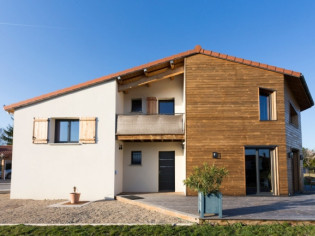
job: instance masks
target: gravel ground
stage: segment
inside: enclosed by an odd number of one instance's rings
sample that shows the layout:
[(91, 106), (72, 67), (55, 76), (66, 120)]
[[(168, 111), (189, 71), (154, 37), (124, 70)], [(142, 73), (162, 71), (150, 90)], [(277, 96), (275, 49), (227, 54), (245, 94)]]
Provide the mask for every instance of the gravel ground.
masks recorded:
[(59, 208), (47, 206), (66, 201), (64, 200), (10, 200), (9, 194), (0, 194), (0, 224), (13, 224), (17, 223), (26, 224), (69, 224), (73, 223), (92, 224), (112, 223), (139, 224), (168, 224), (189, 223), (178, 218), (172, 217), (153, 211), (148, 210), (135, 206), (116, 201), (104, 201), (94, 202), (82, 207), (74, 208), (65, 207)]

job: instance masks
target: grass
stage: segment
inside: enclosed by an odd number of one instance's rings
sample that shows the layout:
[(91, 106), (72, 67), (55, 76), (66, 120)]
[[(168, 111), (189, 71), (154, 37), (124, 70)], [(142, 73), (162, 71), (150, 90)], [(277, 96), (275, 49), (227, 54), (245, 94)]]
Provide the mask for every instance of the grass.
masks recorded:
[(289, 224), (258, 225), (257, 225), (249, 226), (238, 224), (223, 226), (200, 225), (186, 226), (157, 225), (121, 226), (27, 226), (23, 225), (9, 226), (0, 226), (0, 235), (151, 235), (149, 236), (156, 235), (253, 235), (257, 236), (264, 235), (284, 235), (288, 236), (293, 235), (315, 235), (315, 225), (307, 225), (293, 226)]

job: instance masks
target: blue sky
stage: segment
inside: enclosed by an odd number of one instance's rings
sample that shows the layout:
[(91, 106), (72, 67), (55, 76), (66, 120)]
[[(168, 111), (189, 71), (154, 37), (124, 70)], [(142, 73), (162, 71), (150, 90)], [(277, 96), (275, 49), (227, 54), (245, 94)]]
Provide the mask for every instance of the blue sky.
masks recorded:
[[(145, 63), (193, 48), (199, 43), (203, 48), (243, 58), (302, 72), (305, 77), (312, 95), (315, 99), (315, 1), (281, 1), (223, 0), (211, 1), (165, 1), (121, 1), (45, 0), (0, 0), (0, 102), (7, 105), (56, 90)], [(303, 146), (315, 149), (314, 135), (315, 131), (314, 121), (315, 109), (311, 108), (302, 113)], [(0, 114), (0, 127), (6, 127), (11, 121), (9, 115), (1, 109)]]

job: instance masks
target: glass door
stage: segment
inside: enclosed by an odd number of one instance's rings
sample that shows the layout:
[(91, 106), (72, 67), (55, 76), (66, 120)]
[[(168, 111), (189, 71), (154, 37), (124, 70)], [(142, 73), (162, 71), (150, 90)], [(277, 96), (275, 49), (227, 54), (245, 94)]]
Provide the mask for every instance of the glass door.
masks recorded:
[(273, 194), (273, 182), (274, 184), (272, 171), (273, 170), (272, 163), (272, 156), (271, 154), (272, 150), (267, 148), (256, 149), (245, 149), (246, 181), (246, 194)]

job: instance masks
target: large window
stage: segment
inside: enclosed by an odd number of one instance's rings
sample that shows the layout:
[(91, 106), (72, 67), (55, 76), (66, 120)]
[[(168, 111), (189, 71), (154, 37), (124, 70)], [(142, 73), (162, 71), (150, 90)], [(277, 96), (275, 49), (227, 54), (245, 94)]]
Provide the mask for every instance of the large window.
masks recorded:
[(132, 101), (131, 112), (142, 112), (142, 99), (133, 99)]
[(259, 97), (260, 115), (260, 120), (264, 121), (271, 120), (276, 120), (276, 98), (275, 91), (273, 91), (265, 89), (260, 88), (259, 91)]
[(245, 148), (245, 157), (246, 179), (246, 190), (247, 194), (271, 194), (278, 195), (278, 167), (276, 153), (276, 148), (272, 147), (263, 147), (259, 148)]
[(174, 114), (174, 100), (159, 100), (159, 114)]
[(141, 151), (132, 151), (131, 156), (131, 165), (141, 165), (142, 161), (142, 155)]
[(78, 143), (79, 141), (79, 120), (56, 120), (55, 125), (55, 142), (58, 143)]

